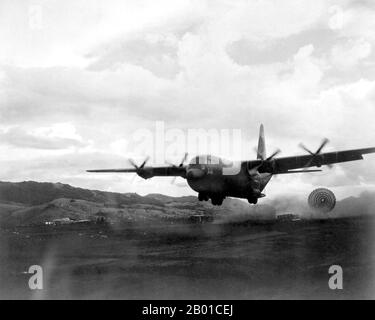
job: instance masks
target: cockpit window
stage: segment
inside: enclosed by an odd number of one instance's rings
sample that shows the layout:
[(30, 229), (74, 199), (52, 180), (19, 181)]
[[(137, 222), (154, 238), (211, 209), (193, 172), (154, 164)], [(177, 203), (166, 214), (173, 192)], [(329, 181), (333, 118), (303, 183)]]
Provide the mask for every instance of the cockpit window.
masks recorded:
[(233, 166), (233, 162), (225, 159), (222, 159), (218, 157), (210, 155), (202, 155), (193, 158), (190, 163), (190, 165), (222, 165), (226, 167), (230, 167)]
[(228, 167), (232, 167), (233, 165), (233, 161), (232, 161), (225, 159), (221, 159), (221, 161), (223, 165), (223, 166)]

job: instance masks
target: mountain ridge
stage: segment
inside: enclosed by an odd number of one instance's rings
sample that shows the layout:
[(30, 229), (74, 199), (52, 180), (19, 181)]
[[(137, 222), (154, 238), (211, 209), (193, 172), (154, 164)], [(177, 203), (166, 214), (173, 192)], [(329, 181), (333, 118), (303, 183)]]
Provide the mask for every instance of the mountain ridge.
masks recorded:
[(214, 206), (209, 202), (199, 202), (197, 197), (191, 196), (173, 197), (155, 193), (144, 196), (133, 193), (119, 193), (77, 188), (67, 184), (57, 183), (28, 181), (20, 182), (0, 182), (0, 223), (10, 225), (30, 224), (43, 223), (56, 219), (67, 218), (74, 220), (79, 219), (95, 220), (99, 217), (104, 217), (109, 221), (115, 223), (122, 221), (133, 221), (176, 220), (187, 219), (192, 215), (224, 216), (233, 214), (259, 216), (265, 217), (274, 216), (274, 212), (270, 207), (261, 205), (255, 209), (245, 202), (238, 199), (227, 199), (221, 208)]
[[(240, 199), (227, 198), (221, 207), (214, 206), (209, 202), (199, 202), (196, 196), (187, 196), (175, 197), (154, 193), (143, 196), (133, 193), (119, 193), (73, 187), (69, 184), (45, 182), (26, 181), (20, 182), (8, 182), (0, 181), (0, 225), (15, 225), (44, 223), (51, 220), (64, 218), (74, 220), (95, 220), (102, 217), (113, 223), (124, 221), (169, 221), (185, 219), (195, 215), (207, 215), (221, 221), (255, 219), (260, 220), (275, 219), (277, 213), (295, 213), (306, 218), (313, 218), (312, 214), (308, 207), (305, 199), (289, 197), (278, 197), (257, 205), (253, 206)], [(349, 197), (338, 201), (335, 209), (327, 215), (320, 217), (342, 217), (373, 214), (375, 207), (375, 193), (365, 192), (358, 197)]]

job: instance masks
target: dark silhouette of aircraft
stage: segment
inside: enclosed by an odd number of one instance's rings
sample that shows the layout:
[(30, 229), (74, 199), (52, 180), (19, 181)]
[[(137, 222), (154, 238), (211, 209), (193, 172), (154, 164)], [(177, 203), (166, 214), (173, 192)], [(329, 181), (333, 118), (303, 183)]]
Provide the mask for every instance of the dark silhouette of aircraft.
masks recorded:
[(198, 200), (203, 201), (211, 200), (213, 205), (221, 205), (226, 197), (246, 198), (249, 203), (256, 204), (259, 198), (266, 196), (262, 192), (271, 179), (273, 175), (315, 172), (323, 171), (319, 169), (307, 169), (313, 167), (332, 166), (332, 164), (353, 161), (362, 160), (364, 154), (375, 153), (375, 148), (370, 148), (320, 153), (329, 141), (325, 138), (318, 149), (314, 153), (300, 143), (300, 147), (309, 154), (306, 155), (275, 158), (281, 151), (277, 150), (267, 158), (265, 142), (264, 128), (261, 124), (256, 160), (231, 162), (211, 155), (203, 155), (194, 157), (189, 164), (184, 165), (189, 154), (185, 154), (181, 162), (177, 165), (153, 166), (146, 166), (149, 157), (145, 159), (141, 165), (137, 165), (133, 160), (128, 159), (134, 168), (91, 170), (86, 171), (91, 172), (134, 173), (145, 179), (157, 176), (172, 176), (185, 178), (190, 187), (198, 193)]

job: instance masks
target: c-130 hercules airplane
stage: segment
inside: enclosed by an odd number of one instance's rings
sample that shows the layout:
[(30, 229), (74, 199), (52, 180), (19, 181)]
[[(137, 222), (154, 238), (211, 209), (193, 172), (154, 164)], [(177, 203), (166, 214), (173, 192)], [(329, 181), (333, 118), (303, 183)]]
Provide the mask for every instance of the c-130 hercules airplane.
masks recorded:
[(157, 176), (172, 176), (185, 178), (192, 189), (197, 192), (199, 201), (207, 201), (211, 199), (213, 205), (221, 205), (226, 197), (246, 198), (250, 204), (256, 204), (259, 198), (266, 197), (262, 192), (270, 181), (273, 175), (284, 174), (318, 172), (323, 170), (317, 169), (307, 169), (313, 167), (320, 167), (323, 165), (331, 166), (332, 164), (359, 160), (363, 160), (363, 154), (375, 153), (375, 148), (368, 148), (324, 153), (320, 153), (329, 141), (325, 138), (322, 143), (315, 153), (311, 151), (302, 144), (299, 146), (309, 154), (305, 155), (275, 158), (281, 151), (277, 149), (271, 156), (267, 157), (266, 152), (264, 128), (261, 124), (257, 153), (257, 159), (253, 160), (232, 162), (214, 156), (208, 155), (197, 156), (192, 159), (189, 164), (184, 165), (188, 155), (186, 152), (179, 165), (151, 166), (146, 166), (149, 157), (139, 166), (132, 159), (128, 159), (134, 168), (112, 169), (86, 170), (90, 172), (135, 173), (144, 179), (148, 179)]

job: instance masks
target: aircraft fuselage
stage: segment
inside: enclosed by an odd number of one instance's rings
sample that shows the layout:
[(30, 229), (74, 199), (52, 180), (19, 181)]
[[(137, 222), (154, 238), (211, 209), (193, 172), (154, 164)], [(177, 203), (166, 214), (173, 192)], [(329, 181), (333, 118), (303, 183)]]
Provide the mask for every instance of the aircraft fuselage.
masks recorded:
[(221, 204), (225, 197), (247, 198), (249, 202), (256, 203), (258, 198), (263, 196), (261, 193), (273, 175), (266, 173), (250, 174), (248, 168), (240, 162), (229, 162), (223, 159), (213, 156), (198, 156), (192, 159), (186, 170), (186, 178), (189, 185), (193, 190), (199, 193), (199, 200), (205, 200), (212, 199), (215, 204)]

